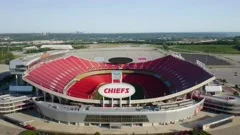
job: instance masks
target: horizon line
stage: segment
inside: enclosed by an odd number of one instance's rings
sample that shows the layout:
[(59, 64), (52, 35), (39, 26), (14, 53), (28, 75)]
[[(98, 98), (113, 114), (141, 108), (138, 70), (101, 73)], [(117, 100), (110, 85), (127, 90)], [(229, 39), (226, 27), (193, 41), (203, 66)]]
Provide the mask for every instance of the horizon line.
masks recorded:
[(218, 32), (214, 31), (210, 32), (211, 31), (206, 32), (202, 31), (203, 32), (78, 32), (80, 33), (76, 32), (8, 32), (4, 33), (6, 32), (1, 33), (0, 31), (0, 34), (40, 34), (44, 33), (51, 34), (145, 34), (152, 33), (150, 34), (166, 33), (240, 33), (240, 31), (238, 32), (230, 32), (232, 31), (226, 32)]

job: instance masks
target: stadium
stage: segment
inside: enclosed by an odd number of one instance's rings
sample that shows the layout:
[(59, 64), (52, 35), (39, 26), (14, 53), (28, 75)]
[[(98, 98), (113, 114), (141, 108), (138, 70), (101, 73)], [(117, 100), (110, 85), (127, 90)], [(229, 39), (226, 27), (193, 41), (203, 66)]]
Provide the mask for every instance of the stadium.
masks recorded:
[[(34, 100), (35, 107), (42, 116), (58, 122), (63, 123), (86, 126), (94, 125), (112, 127), (110, 128), (125, 126), (143, 126), (164, 125), (190, 118), (198, 113), (203, 107), (204, 99), (197, 100), (192, 98), (193, 92), (216, 79), (200, 61), (192, 62), (185, 61), (181, 55), (172, 53), (168, 54), (150, 48), (140, 47), (124, 47), (122, 48), (89, 49), (83, 50), (53, 51), (45, 53), (37, 54), (13, 61), (10, 64), (11, 73), (16, 75), (19, 83), (26, 84), (34, 90), (36, 97)], [(17, 89), (21, 89), (20, 85)]]

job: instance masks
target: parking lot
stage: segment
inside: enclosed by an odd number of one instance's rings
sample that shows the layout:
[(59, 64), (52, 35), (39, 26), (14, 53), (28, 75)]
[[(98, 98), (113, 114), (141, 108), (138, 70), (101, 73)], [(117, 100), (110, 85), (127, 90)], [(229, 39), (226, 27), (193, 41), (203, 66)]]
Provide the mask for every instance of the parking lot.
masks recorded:
[(184, 59), (186, 60), (194, 63), (197, 59), (198, 60), (206, 64), (207, 65), (229, 65), (231, 64), (226, 61), (218, 58), (217, 58), (213, 56), (202, 54), (190, 54), (182, 53), (182, 55), (181, 53), (182, 57), (186, 58)]

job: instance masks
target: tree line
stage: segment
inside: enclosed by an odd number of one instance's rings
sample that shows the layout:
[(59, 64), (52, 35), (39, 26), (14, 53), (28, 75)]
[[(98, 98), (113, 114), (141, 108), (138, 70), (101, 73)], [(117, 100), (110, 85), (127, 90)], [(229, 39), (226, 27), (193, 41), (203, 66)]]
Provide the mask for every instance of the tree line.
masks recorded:
[(13, 54), (11, 53), (7, 47), (0, 47), (0, 64), (9, 64), (9, 62), (15, 58)]

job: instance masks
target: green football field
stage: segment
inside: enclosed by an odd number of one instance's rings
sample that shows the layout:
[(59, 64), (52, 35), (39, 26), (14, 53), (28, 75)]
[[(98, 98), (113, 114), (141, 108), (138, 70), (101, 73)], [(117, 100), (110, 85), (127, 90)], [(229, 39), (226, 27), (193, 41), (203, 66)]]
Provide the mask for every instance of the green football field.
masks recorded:
[(132, 84), (135, 88), (136, 92), (134, 94), (131, 98), (134, 99), (144, 99), (144, 89), (141, 85), (137, 84)]

